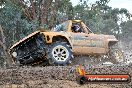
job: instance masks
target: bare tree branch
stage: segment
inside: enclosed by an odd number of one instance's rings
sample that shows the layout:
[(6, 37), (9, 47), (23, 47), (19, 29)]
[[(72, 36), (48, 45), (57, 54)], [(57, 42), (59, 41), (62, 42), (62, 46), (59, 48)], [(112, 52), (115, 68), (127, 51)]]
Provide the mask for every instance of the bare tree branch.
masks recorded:
[(30, 20), (32, 20), (32, 18), (28, 10), (29, 9), (25, 9), (23, 8), (24, 13), (26, 17)]
[[(41, 4), (41, 9), (40, 7), (41, 11), (41, 24), (45, 24), (46, 22), (46, 21), (48, 14), (48, 10), (50, 7), (53, 0), (43, 0)], [(46, 2), (47, 2), (47, 3), (46, 4)]]
[(12, 64), (12, 60), (7, 50), (6, 42), (3, 29), (2, 28), (0, 24), (0, 31), (2, 38), (1, 42), (0, 40), (0, 45), (2, 46), (4, 55), (5, 55), (5, 59), (8, 64), (8, 65)]
[(3, 30), (0, 24), (0, 30), (2, 38), (2, 42), (5, 43), (5, 38)]
[(0, 42), (0, 46), (3, 46), (3, 44), (1, 40)]
[(37, 19), (36, 18), (35, 6), (33, 0), (30, 0), (31, 5), (32, 13), (33, 20)]
[(19, 0), (19, 2), (21, 6), (25, 16), (30, 20), (32, 20), (32, 18), (28, 9), (28, 7), (27, 9), (25, 3), (24, 5), (24, 0)]

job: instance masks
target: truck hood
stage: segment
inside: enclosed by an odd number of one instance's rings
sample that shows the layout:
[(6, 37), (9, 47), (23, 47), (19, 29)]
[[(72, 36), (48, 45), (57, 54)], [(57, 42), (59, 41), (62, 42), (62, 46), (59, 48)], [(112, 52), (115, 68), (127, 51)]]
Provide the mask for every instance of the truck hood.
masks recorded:
[(11, 47), (10, 49), (14, 48), (16, 46), (27, 39), (39, 33), (40, 33), (40, 31), (36, 31), (32, 33), (22, 39), (17, 42), (12, 46)]

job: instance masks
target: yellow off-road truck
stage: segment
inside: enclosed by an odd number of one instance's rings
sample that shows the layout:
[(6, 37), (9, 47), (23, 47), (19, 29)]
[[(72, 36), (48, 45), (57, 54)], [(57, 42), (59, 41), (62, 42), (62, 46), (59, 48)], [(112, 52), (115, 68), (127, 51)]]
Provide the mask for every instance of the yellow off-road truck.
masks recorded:
[(113, 59), (117, 62), (122, 62), (124, 58), (122, 53), (119, 49), (115, 48), (112, 48), (118, 41), (115, 37), (114, 35), (107, 35), (99, 34), (95, 34), (80, 20), (69, 20), (59, 24), (54, 27), (49, 31), (44, 31), (40, 30), (30, 34), (26, 37), (22, 39), (18, 42), (13, 45), (10, 49), (10, 54), (12, 55), (14, 63), (19, 63), (23, 65), (37, 63), (37, 62), (41, 62), (43, 63), (47, 62), (51, 64), (58, 65), (66, 65), (72, 62), (72, 61), (76, 55), (83, 55), (90, 56), (88, 55), (99, 56), (106, 56), (111, 59)]

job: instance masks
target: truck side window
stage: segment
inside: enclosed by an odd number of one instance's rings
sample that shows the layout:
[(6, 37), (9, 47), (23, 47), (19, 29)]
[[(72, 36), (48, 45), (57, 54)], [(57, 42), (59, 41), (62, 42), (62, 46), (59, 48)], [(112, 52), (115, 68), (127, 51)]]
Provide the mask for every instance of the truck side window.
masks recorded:
[(71, 26), (72, 32), (79, 33), (83, 32), (81, 27), (78, 25), (74, 25), (72, 27)]

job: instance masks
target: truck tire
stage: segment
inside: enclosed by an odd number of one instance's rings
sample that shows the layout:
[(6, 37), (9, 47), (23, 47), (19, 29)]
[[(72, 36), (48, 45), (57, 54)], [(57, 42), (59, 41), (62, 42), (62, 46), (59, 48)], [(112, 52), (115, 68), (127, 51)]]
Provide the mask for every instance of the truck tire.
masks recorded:
[(70, 45), (69, 45), (65, 42), (55, 42), (49, 46), (48, 55), (49, 62), (50, 64), (59, 65), (67, 65), (71, 63), (71, 59), (73, 58), (73, 53), (71, 48)]

